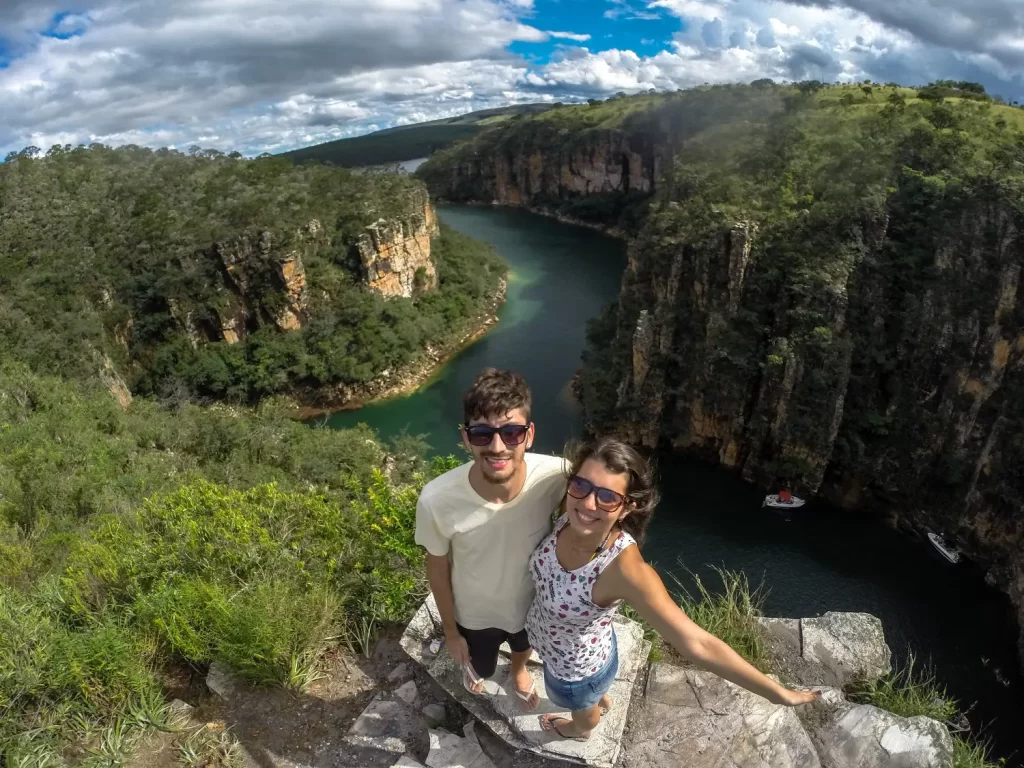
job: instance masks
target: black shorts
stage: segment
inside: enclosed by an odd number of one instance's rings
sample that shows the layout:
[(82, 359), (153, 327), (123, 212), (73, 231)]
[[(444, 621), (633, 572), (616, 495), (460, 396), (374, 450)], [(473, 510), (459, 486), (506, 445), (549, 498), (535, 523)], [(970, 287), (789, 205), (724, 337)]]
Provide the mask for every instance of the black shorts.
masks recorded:
[(531, 646), (525, 628), (514, 634), (498, 628), (491, 628), (479, 630), (473, 630), (457, 625), (458, 632), (466, 639), (469, 650), (472, 665), (478, 676), (482, 678), (489, 678), (495, 673), (499, 648), (503, 642), (508, 641), (510, 648), (513, 652), (521, 653), (530, 650)]

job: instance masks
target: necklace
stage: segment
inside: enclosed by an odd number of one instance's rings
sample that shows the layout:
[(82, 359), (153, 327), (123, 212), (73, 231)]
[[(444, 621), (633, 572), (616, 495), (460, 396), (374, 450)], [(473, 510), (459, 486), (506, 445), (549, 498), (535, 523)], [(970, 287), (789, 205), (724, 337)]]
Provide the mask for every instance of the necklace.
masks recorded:
[[(587, 562), (592, 562), (603, 550), (615, 527), (612, 527), (590, 557)], [(570, 543), (570, 548), (577, 552), (584, 551), (574, 547), (573, 548)]]

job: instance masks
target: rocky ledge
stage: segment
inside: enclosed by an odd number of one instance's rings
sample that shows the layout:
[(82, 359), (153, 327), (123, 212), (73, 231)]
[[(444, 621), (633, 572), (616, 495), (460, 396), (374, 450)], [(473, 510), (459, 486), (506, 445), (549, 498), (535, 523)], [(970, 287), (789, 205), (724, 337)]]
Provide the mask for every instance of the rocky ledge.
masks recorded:
[[(434, 690), (442, 690), (470, 716), (465, 738), (443, 730), (429, 731), (430, 754), (417, 755), (409, 724), (415, 721), (416, 701), (405, 702), (401, 692), (380, 695), (349, 730), (348, 743), (370, 751), (380, 750), (393, 756), (391, 765), (416, 766), (422, 758), (433, 768), (455, 766), (535, 768), (542, 766), (589, 765), (610, 768), (816, 768), (953, 768), (953, 743), (945, 724), (924, 717), (902, 718), (875, 707), (847, 701), (840, 687), (856, 679), (877, 679), (891, 671), (890, 654), (879, 619), (863, 613), (831, 613), (808, 619), (763, 619), (775, 667), (786, 684), (821, 689), (820, 702), (797, 709), (775, 705), (704, 670), (662, 663), (646, 665), (648, 646), (638, 625), (623, 618), (616, 626), (623, 663), (614, 693), (615, 706), (588, 743), (546, 740), (535, 726), (536, 714), (521, 714), (499, 671), (485, 696), (471, 696), (461, 687), (454, 666), (443, 649), (434, 655), (429, 643), (440, 635), (439, 615), (429, 598), (409, 625), (400, 643)], [(541, 711), (554, 711), (540, 684)], [(544, 680), (538, 665), (532, 667), (535, 679)]]

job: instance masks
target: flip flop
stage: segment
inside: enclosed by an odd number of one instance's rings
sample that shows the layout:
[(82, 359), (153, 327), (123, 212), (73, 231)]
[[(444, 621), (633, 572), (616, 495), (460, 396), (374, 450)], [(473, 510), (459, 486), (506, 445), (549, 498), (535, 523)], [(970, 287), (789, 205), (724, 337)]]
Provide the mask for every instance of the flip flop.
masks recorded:
[(531, 684), (529, 690), (525, 693), (516, 687), (514, 681), (512, 685), (516, 695), (524, 704), (528, 704), (536, 696), (537, 698), (537, 704), (527, 710), (524, 706), (524, 711), (531, 711), (539, 705), (539, 696), (536, 691), (536, 682), (531, 677)]
[[(471, 665), (463, 665), (462, 682), (464, 688), (472, 695), (483, 695), (486, 691), (485, 681), (476, 675), (475, 671)], [(473, 686), (479, 686), (481, 690), (473, 690)]]
[(538, 717), (542, 731), (549, 733), (553, 732), (563, 740), (583, 742), (589, 741), (590, 736), (573, 736), (562, 733), (554, 722), (555, 719), (571, 723), (570, 719), (563, 716), (538, 715)]

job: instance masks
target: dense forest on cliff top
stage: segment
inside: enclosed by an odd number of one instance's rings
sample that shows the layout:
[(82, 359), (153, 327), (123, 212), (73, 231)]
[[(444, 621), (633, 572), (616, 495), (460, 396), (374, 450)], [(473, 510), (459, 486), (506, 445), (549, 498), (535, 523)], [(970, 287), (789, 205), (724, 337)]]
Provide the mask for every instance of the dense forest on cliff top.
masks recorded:
[[(358, 174), (317, 165), (296, 166), (277, 157), (249, 160), (196, 149), (189, 153), (133, 147), (54, 147), (42, 157), (31, 147), (0, 166), (0, 355), (25, 361), (37, 370), (87, 380), (109, 360), (134, 391), (186, 399), (198, 397), (251, 401), (268, 393), (369, 381), (382, 370), (403, 365), (429, 345), (442, 345), (492, 298), (504, 268), (488, 248), (445, 229), (436, 239), (432, 257), (438, 268), (439, 288), (409, 299), (386, 299), (363, 286), (353, 248), (368, 225), (378, 220), (422, 223), (426, 196), (419, 181), (397, 174)], [(304, 268), (306, 301), (295, 329), (283, 332), (277, 319), (291, 307), (280, 266), (297, 253)], [(240, 343), (225, 342), (226, 328), (234, 328)]]

